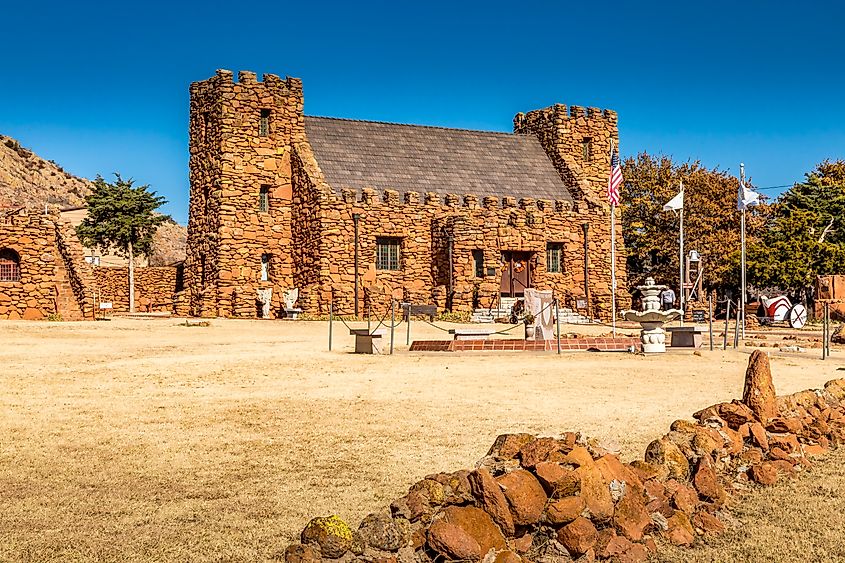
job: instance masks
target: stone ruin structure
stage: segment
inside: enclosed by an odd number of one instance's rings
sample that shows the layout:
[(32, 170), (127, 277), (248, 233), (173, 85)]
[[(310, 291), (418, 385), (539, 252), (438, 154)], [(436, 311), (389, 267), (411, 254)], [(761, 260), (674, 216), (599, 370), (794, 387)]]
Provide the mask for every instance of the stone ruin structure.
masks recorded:
[(767, 355), (757, 350), (750, 357), (742, 400), (716, 404), (693, 414), (694, 420), (676, 420), (666, 435), (650, 443), (643, 458), (623, 464), (615, 451), (571, 431), (553, 439), (525, 434), (499, 435), (488, 454), (472, 469), (432, 474), (411, 486), (408, 493), (380, 512), (370, 514), (354, 529), (336, 516), (313, 518), (285, 553), (286, 563), (431, 563), (437, 561), (482, 561), (486, 563), (554, 563), (602, 560), (633, 563), (647, 561), (664, 542), (682, 546), (692, 545), (701, 537), (723, 533), (727, 527), (725, 513), (741, 492), (757, 486), (768, 486), (812, 466), (811, 459), (845, 442), (845, 378), (828, 382), (824, 388), (776, 398)]
[[(185, 314), (229, 317), (284, 316), (283, 291), (299, 288), (299, 307), (313, 315), (327, 314), (331, 303), (336, 314), (364, 313), (365, 307), (384, 310), (391, 297), (419, 304), (435, 304), (439, 311), (468, 312), (476, 307), (495, 307), (501, 297), (521, 296), (526, 286), (551, 291), (565, 304), (582, 304), (584, 314), (607, 319), (610, 314), (610, 211), (605, 195), (610, 168), (610, 144), (618, 145), (617, 114), (610, 110), (559, 105), (515, 116), (513, 134), (304, 116), (301, 80), (265, 74), (260, 82), (255, 73), (220, 70), (209, 79), (190, 85), (190, 201), (187, 256), (184, 270)], [(622, 229), (618, 227), (618, 287), (626, 287)], [(629, 300), (624, 290), (618, 301)]]

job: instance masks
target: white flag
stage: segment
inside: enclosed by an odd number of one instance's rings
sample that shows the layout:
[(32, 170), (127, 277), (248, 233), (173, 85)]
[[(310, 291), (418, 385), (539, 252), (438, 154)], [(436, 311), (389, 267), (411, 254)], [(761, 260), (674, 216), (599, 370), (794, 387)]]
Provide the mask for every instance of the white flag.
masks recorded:
[(663, 211), (673, 211), (682, 210), (684, 203), (684, 194), (683, 185), (681, 182), (681, 188), (679, 193), (673, 198), (663, 206)]
[(757, 205), (759, 202), (760, 194), (747, 187), (744, 183), (740, 182), (740, 187), (738, 201), (738, 210), (742, 211), (747, 209), (750, 205)]

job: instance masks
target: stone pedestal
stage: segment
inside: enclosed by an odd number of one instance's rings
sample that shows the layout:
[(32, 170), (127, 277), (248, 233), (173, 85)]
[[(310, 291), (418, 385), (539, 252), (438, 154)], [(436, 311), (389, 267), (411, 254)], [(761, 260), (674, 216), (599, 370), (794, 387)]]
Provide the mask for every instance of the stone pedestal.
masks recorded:
[(666, 337), (664, 329), (662, 328), (663, 322), (642, 322), (641, 339), (644, 353), (661, 353), (666, 351)]

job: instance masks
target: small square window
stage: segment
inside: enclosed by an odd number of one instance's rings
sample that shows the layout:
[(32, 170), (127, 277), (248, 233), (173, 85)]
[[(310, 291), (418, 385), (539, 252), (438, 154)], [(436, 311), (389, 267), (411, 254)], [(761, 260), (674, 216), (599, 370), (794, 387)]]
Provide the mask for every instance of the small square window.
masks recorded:
[(582, 139), (581, 143), (582, 153), (582, 157), (585, 162), (590, 162), (592, 157), (592, 139), (587, 137)]
[(400, 270), (400, 256), (401, 238), (391, 237), (378, 237), (376, 240), (376, 270)]
[(270, 185), (261, 185), (259, 193), (259, 203), (258, 207), (260, 212), (269, 212)]
[(261, 281), (269, 281), (270, 265), (272, 254), (262, 254), (261, 259)]
[(563, 273), (563, 243), (547, 243), (546, 260), (547, 272), (552, 273)]
[(271, 110), (267, 109), (262, 109), (260, 114), (259, 133), (259, 137), (265, 137), (269, 135), (270, 123)]
[(483, 250), (477, 249), (472, 251), (473, 263), (474, 267), (475, 277), (480, 278), (485, 277), (484, 259), (484, 255)]

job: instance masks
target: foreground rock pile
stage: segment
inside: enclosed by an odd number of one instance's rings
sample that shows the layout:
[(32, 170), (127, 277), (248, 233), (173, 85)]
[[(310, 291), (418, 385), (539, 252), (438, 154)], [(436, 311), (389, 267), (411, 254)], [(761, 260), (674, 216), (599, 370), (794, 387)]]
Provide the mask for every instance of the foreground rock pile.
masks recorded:
[(367, 516), (355, 531), (336, 516), (313, 519), (301, 534), (301, 542), (288, 547), (284, 555), (287, 563), (307, 563), (332, 560), (389, 563), (426, 563), (437, 560), (462, 560), (501, 563), (610, 560), (624, 562), (644, 561), (657, 550), (657, 537), (677, 545), (692, 545), (698, 536), (721, 533), (726, 529), (722, 511), (735, 491), (752, 486), (772, 484), (811, 465), (808, 456), (819, 455), (845, 440), (845, 378), (828, 382), (823, 390), (810, 390), (779, 398), (775, 396), (767, 355), (756, 350), (749, 361), (743, 400), (717, 404), (695, 413), (695, 421), (677, 420), (667, 434), (649, 444), (643, 459), (623, 464), (616, 454), (600, 444), (572, 432), (555, 439), (522, 434), (499, 435), (486, 457), (474, 469), (430, 475), (410, 488), (408, 494), (392, 503), (388, 510)]

